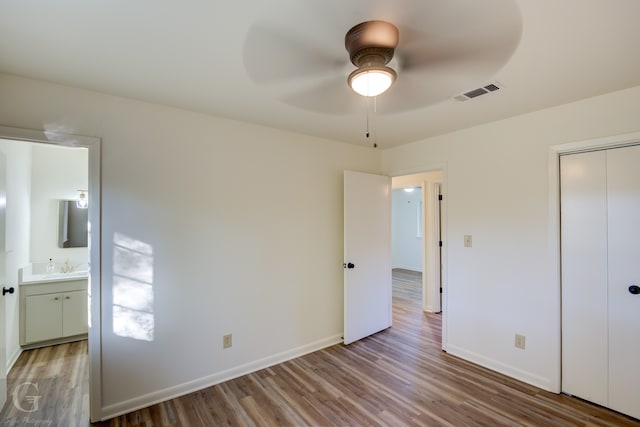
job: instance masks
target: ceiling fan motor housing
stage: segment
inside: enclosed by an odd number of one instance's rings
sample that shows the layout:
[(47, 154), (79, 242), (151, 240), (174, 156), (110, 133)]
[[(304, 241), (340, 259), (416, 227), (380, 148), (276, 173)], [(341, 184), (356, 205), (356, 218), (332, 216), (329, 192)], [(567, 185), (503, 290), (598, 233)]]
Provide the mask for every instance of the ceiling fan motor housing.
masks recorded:
[(345, 46), (349, 54), (351, 62), (357, 67), (372, 66), (377, 65), (384, 66), (393, 58), (394, 50), (398, 43), (399, 39), (399, 33), (397, 28), (393, 24), (383, 21), (368, 21), (359, 24), (350, 29), (345, 36)]

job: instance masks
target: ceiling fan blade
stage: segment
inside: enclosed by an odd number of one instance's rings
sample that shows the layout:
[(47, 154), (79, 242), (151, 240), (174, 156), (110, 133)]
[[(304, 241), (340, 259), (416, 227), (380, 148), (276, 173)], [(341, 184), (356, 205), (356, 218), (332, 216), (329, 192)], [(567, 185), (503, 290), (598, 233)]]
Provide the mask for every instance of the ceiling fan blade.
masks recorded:
[(408, 49), (403, 50), (400, 59), (402, 72), (419, 72), (425, 70), (446, 67), (468, 67), (472, 66), (480, 71), (485, 70), (494, 71), (501, 68), (507, 61), (511, 55), (504, 52), (512, 53), (515, 49), (505, 49), (498, 44), (475, 46), (473, 44), (449, 46), (443, 45), (426, 45), (414, 46)]
[(366, 106), (364, 98), (354, 93), (347, 85), (346, 80), (342, 75), (324, 80), (308, 89), (291, 95), (283, 99), (283, 101), (295, 107), (314, 112), (336, 115), (343, 115), (357, 112), (360, 108), (366, 112)]
[(474, 4), (471, 8), (478, 13), (477, 20), (467, 16), (467, 25), (444, 25), (441, 21), (433, 22), (428, 26), (420, 26), (415, 23), (402, 25), (400, 29), (402, 35), (398, 49), (404, 70), (414, 70), (433, 66), (443, 62), (449, 63), (463, 59), (469, 59), (484, 63), (495, 70), (501, 67), (511, 56), (519, 44), (522, 32), (521, 21), (517, 9), (513, 6), (509, 7), (501, 0), (491, 0), (503, 8), (504, 13), (500, 14), (491, 13), (484, 4)]
[(389, 112), (401, 112), (426, 107), (444, 101), (462, 93), (490, 83), (496, 72), (503, 64), (499, 61), (488, 57), (471, 54), (464, 55), (459, 52), (451, 52), (432, 56), (427, 60), (413, 62), (402, 67), (395, 84), (388, 91), (389, 99)]
[(243, 52), (245, 69), (252, 80), (261, 84), (288, 81), (295, 78), (321, 76), (341, 68), (348, 62), (342, 46), (334, 47), (327, 47), (307, 39), (302, 35), (290, 34), (277, 27), (264, 23), (258, 22), (250, 28), (244, 43)]
[(408, 75), (402, 75), (388, 91), (378, 97), (377, 102), (377, 110), (379, 114), (391, 114), (423, 108), (430, 106), (449, 99), (452, 95), (450, 92), (449, 85), (442, 85), (432, 79), (426, 82), (423, 79)]
[[(426, 107), (446, 100), (466, 91), (485, 85), (508, 60), (518, 45), (521, 33), (518, 25), (503, 27), (500, 31), (489, 29), (482, 31), (477, 28), (455, 32), (447, 31), (431, 34), (405, 27), (401, 30), (405, 37), (397, 49), (398, 63), (398, 77), (394, 86), (381, 96), (381, 109), (390, 113), (405, 111)], [(388, 95), (386, 106), (382, 99)]]

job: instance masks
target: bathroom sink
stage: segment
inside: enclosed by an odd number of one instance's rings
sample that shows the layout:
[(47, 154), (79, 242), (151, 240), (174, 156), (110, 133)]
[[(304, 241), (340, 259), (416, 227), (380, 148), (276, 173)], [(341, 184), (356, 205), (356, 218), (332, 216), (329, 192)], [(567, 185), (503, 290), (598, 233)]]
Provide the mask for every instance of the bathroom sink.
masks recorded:
[(21, 279), (21, 283), (50, 282), (58, 282), (66, 280), (83, 279), (88, 277), (88, 271), (84, 270), (85, 271), (79, 271), (68, 273), (58, 273), (60, 272), (43, 274), (24, 275)]

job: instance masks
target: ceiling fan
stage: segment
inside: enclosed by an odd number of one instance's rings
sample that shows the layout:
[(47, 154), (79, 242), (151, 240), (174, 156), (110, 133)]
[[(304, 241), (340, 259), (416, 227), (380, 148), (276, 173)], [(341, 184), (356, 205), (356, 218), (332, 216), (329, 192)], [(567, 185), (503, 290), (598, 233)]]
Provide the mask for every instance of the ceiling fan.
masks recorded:
[(392, 59), (399, 40), (399, 33), (397, 28), (392, 24), (385, 21), (367, 21), (352, 27), (345, 36), (345, 46), (351, 61), (358, 68), (350, 73), (347, 80), (350, 87), (360, 95), (370, 97), (378, 96), (391, 87), (397, 76), (395, 70), (387, 65)]
[(243, 45), (244, 66), (250, 79), (273, 96), (299, 109), (326, 114), (341, 115), (362, 113), (363, 96), (378, 96), (378, 114), (390, 114), (425, 108), (487, 83), (512, 55), (519, 43), (521, 32), (521, 16), (514, 0), (487, 0), (480, 2), (473, 0), (402, 0), (391, 7), (380, 1), (361, 0), (335, 3), (340, 9), (331, 9), (328, 1), (290, 8), (286, 14), (273, 14), (255, 22), (250, 27)]

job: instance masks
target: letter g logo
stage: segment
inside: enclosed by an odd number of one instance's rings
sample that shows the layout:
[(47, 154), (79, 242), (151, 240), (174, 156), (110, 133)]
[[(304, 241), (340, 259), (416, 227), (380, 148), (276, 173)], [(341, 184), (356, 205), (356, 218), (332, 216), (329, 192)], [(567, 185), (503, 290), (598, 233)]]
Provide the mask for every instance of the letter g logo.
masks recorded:
[[(39, 400), (41, 396), (36, 394), (32, 395), (27, 394), (31, 391), (35, 391), (35, 393), (39, 393), (38, 384), (33, 383), (29, 382), (25, 382), (15, 387), (12, 396), (13, 403), (17, 409), (23, 412), (29, 413), (37, 411), (39, 408)], [(30, 407), (25, 409), (22, 405), (24, 403), (28, 403)], [(21, 400), (20, 395), (24, 390), (24, 396)]]

